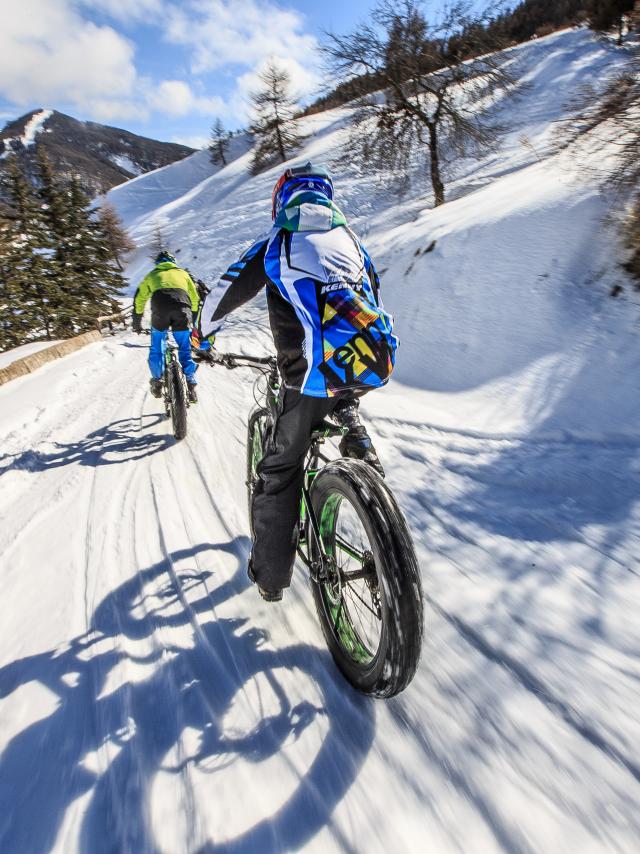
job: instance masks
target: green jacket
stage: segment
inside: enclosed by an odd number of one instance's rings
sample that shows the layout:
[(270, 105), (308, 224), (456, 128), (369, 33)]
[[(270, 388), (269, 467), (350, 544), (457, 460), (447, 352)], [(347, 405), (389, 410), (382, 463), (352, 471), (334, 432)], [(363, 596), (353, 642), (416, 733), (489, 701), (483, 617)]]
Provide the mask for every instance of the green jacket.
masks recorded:
[(196, 287), (189, 274), (172, 262), (161, 262), (141, 281), (134, 298), (134, 311), (141, 315), (149, 298), (157, 291), (163, 289), (177, 289), (185, 291), (188, 295), (191, 303), (191, 308), (193, 312), (198, 311), (199, 299)]

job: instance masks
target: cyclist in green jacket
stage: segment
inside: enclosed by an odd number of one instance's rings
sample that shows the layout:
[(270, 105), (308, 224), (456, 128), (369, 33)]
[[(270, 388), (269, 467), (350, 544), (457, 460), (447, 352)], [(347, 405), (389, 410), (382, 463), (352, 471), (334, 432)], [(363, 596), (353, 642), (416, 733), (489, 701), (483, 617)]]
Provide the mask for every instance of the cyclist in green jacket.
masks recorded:
[(195, 374), (197, 367), (191, 355), (190, 330), (198, 310), (199, 300), (197, 289), (189, 273), (178, 267), (175, 257), (166, 251), (161, 251), (155, 259), (155, 267), (141, 282), (135, 294), (132, 326), (134, 331), (140, 333), (142, 317), (146, 303), (151, 298), (151, 342), (148, 361), (151, 373), (150, 390), (155, 397), (161, 397), (163, 372), (168, 331), (170, 328), (178, 346), (178, 353), (187, 383), (190, 402), (197, 402)]

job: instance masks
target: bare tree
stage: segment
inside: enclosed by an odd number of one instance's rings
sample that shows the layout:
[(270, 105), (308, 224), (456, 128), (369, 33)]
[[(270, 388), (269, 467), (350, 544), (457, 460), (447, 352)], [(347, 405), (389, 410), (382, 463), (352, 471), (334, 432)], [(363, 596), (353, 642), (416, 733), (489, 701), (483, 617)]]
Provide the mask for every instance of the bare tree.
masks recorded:
[(589, 11), (589, 20), (592, 28), (601, 31), (605, 31), (615, 27), (618, 32), (618, 45), (623, 43), (624, 26), (626, 14), (633, 11), (635, 0), (591, 0)]
[(346, 36), (328, 34), (328, 43), (323, 50), (334, 75), (345, 81), (363, 73), (381, 81), (383, 96), (369, 95), (360, 100), (353, 114), (351, 132), (344, 157), (407, 177), (419, 152), (425, 150), (436, 206), (445, 202), (443, 167), (451, 158), (486, 152), (496, 146), (503, 128), (489, 117), (481, 102), (500, 90), (515, 90), (519, 81), (508, 71), (505, 57), (494, 52), (505, 46), (494, 32), (488, 30), (489, 12), (476, 13), (468, 0), (460, 0), (444, 12), (442, 19), (433, 25), (429, 24), (418, 0), (381, 0), (371, 15), (372, 24), (365, 24)]
[(256, 141), (251, 164), (251, 173), (256, 174), (269, 166), (275, 161), (284, 162), (303, 141), (303, 137), (297, 132), (294, 116), (297, 106), (297, 100), (291, 93), (291, 80), (287, 71), (270, 61), (264, 71), (260, 74), (261, 88), (250, 95), (254, 113), (250, 131)]
[(606, 149), (617, 152), (613, 168), (606, 175), (616, 187), (623, 190), (640, 190), (640, 92), (640, 57), (635, 56), (624, 71), (612, 77), (600, 94), (592, 87), (584, 87), (574, 104), (575, 112), (564, 124), (559, 135), (559, 147), (575, 146), (578, 151), (600, 152)]
[(211, 130), (210, 141), (208, 148), (210, 153), (210, 160), (215, 165), (224, 166), (228, 163), (226, 157), (229, 145), (229, 136), (225, 131), (224, 127), (220, 118), (216, 118)]
[(154, 234), (151, 246), (151, 252), (150, 256), (153, 261), (163, 251), (167, 251), (167, 240), (160, 226), (156, 226), (154, 230)]
[[(616, 191), (619, 205), (628, 213), (622, 227), (622, 243), (631, 255), (624, 267), (635, 277), (640, 289), (640, 120), (640, 59), (637, 55), (632, 58), (624, 71), (612, 77), (600, 95), (591, 87), (586, 87), (581, 93), (576, 104), (576, 112), (564, 123), (559, 135), (559, 148), (571, 148), (575, 156), (580, 158), (585, 168), (593, 170)], [(600, 155), (613, 154), (611, 159)]]
[(98, 210), (98, 218), (106, 245), (117, 266), (118, 270), (123, 271), (122, 258), (137, 247), (124, 227), (113, 205), (109, 202), (103, 201)]

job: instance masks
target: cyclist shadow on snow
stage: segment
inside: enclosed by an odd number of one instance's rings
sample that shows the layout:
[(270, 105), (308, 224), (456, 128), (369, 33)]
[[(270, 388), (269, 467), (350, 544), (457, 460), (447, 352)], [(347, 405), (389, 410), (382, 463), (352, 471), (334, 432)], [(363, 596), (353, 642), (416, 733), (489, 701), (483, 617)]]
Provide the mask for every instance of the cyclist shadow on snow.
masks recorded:
[[(338, 675), (327, 652), (299, 643), (276, 651), (265, 647), (266, 633), (249, 625), (248, 617), (204, 620), (198, 615), (210, 614), (248, 585), (241, 567), (231, 579), (215, 587), (215, 571), (195, 569), (175, 571), (174, 564), (226, 551), (242, 560), (246, 552), (245, 537), (225, 544), (206, 544), (178, 552), (144, 570), (109, 594), (95, 609), (89, 631), (59, 648), (13, 662), (0, 670), (0, 701), (30, 683), (29, 696), (48, 703), (55, 696), (55, 708), (46, 716), (31, 723), (13, 737), (0, 758), (0, 850), (25, 854), (50, 850), (56, 843), (68, 809), (78, 798), (89, 795), (82, 819), (79, 846), (80, 851), (157, 850), (160, 842), (152, 825), (151, 788), (158, 771), (174, 776), (179, 799), (190, 786), (180, 786), (180, 777), (190, 771), (214, 775), (216, 789), (207, 788), (207, 810), (216, 810), (216, 795), (225, 784), (225, 769), (241, 759), (256, 764), (272, 757), (315, 722), (327, 730), (310, 768), (299, 776), (295, 790), (277, 811), (234, 838), (218, 841), (192, 840), (190, 848), (244, 852), (299, 849), (328, 823), (333, 811), (355, 779), (374, 737), (374, 702), (356, 694)], [(256, 679), (265, 680), (275, 699), (275, 710), (266, 714), (261, 699), (251, 711), (258, 724), (244, 736), (225, 731), (224, 720), (235, 700), (246, 698), (246, 685)], [(303, 674), (312, 679), (322, 702), (293, 701), (279, 679), (278, 670)], [(193, 647), (167, 644), (172, 628), (189, 626), (193, 626)], [(182, 739), (186, 730), (198, 733), (198, 747), (184, 757)], [(187, 802), (186, 826), (203, 824)], [(24, 694), (13, 699), (24, 704)]]
[(30, 449), (18, 454), (0, 456), (0, 475), (11, 469), (39, 472), (75, 463), (91, 467), (119, 464), (124, 462), (137, 460), (164, 450), (175, 443), (175, 439), (167, 433), (157, 433), (141, 432), (164, 424), (166, 420), (164, 414), (149, 414), (139, 417), (134, 417), (117, 420), (92, 432), (82, 440), (67, 443), (53, 442), (53, 450), (46, 452)]

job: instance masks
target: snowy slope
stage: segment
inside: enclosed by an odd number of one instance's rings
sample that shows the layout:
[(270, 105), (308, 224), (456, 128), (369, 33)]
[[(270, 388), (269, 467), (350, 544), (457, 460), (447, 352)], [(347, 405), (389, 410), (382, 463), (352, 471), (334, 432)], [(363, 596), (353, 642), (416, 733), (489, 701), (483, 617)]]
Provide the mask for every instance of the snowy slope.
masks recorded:
[[(253, 397), (251, 375), (201, 369), (201, 402), (190, 414), (190, 436), (177, 445), (146, 388), (146, 343), (129, 334), (103, 341), (0, 388), (0, 548), (4, 594), (0, 602), (0, 850), (9, 852), (74, 851), (304, 851), (635, 852), (640, 832), (639, 679), (640, 460), (637, 305), (607, 296), (619, 276), (597, 186), (566, 158), (549, 156), (555, 124), (572, 92), (588, 78), (598, 82), (622, 55), (583, 31), (568, 31), (517, 49), (533, 86), (518, 105), (502, 105), (514, 127), (498, 155), (458, 165), (449, 204), (433, 212), (417, 188), (402, 202), (377, 187), (371, 176), (337, 174), (338, 197), (383, 271), (383, 289), (401, 338), (396, 381), (364, 404), (381, 458), (414, 534), (428, 600), (422, 667), (405, 693), (388, 703), (367, 701), (346, 687), (326, 652), (302, 570), (282, 606), (264, 605), (244, 575), (249, 546), (244, 491), (244, 428)], [(142, 246), (129, 271), (133, 287), (148, 265), (148, 247), (157, 224), (169, 229), (183, 264), (212, 280), (268, 222), (268, 199), (276, 171), (248, 179), (245, 154), (216, 174), (201, 175), (198, 155), (110, 193)], [(272, 345), (261, 298), (227, 323), (219, 347), (264, 352)], [(305, 119), (310, 138), (301, 156), (327, 160), (341, 143), (344, 109)]]

